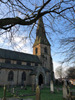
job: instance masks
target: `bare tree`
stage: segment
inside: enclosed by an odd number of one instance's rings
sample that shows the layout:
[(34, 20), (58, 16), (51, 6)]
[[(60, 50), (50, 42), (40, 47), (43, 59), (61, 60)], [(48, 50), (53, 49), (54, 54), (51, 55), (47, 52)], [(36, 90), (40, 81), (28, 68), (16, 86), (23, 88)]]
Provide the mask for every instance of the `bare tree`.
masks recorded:
[(66, 77), (70, 79), (75, 79), (75, 67), (71, 67), (69, 68), (68, 68), (66, 72), (67, 74), (67, 76)]
[(56, 78), (57, 77), (61, 79), (65, 77), (66, 75), (65, 67), (61, 66), (58, 66), (55, 71)]
[[(0, 36), (4, 36), (4, 42), (7, 38), (9, 41), (14, 46), (16, 46), (15, 38), (18, 37), (16, 36), (20, 37), (20, 41), (18, 42), (22, 41), (25, 42), (28, 37), (33, 38), (35, 38), (35, 34), (34, 33), (36, 32), (34, 32), (36, 28), (37, 24), (37, 20), (41, 17), (43, 16), (45, 25), (46, 27), (46, 34), (47, 34), (49, 39), (51, 39), (51, 34), (53, 35), (54, 33), (58, 34), (60, 33), (65, 35), (63, 31), (58, 25), (62, 23), (62, 27), (64, 26), (67, 31), (66, 33), (68, 36), (68, 32), (73, 29), (75, 29), (75, 24), (74, 22), (75, 18), (74, 14), (75, 16), (75, 0), (0, 0)], [(74, 39), (74, 43), (75, 42), (75, 38)], [(72, 33), (74, 32), (73, 30)], [(67, 42), (69, 43), (68, 40)], [(71, 41), (70, 43), (72, 43)]]
[[(65, 57), (63, 61), (64, 64), (65, 62), (68, 63), (68, 67), (70, 64), (70, 66), (74, 66), (75, 64), (75, 37), (72, 35), (71, 37), (67, 37), (63, 39), (61, 39), (61, 43), (60, 41), (61, 45), (62, 49), (63, 47), (62, 54), (66, 56)], [(74, 35), (75, 35), (75, 34), (74, 33)]]
[[(9, 29), (14, 26), (18, 24), (19, 25), (33, 25), (31, 24), (35, 25), (32, 23), (36, 23), (37, 20), (41, 17), (47, 14), (50, 16), (54, 17), (54, 18), (57, 16), (60, 16), (72, 22), (66, 15), (66, 13), (70, 12), (69, 11), (73, 12), (74, 10), (75, 5), (73, 4), (74, 2), (74, 0), (58, 0), (60, 1), (52, 0), (43, 0), (39, 1), (41, 0), (34, 1), (36, 0), (29, 1), (31, 0), (17, 0), (11, 1), (13, 0), (9, 0), (3, 1), (5, 0), (0, 0), (0, 4), (2, 8), (1, 11), (1, 13), (3, 16), (4, 17), (0, 18), (0, 28), (5, 30)], [(5, 10), (7, 7), (7, 11)], [(18, 14), (20, 14), (20, 18), (19, 16)], [(4, 6), (5, 9), (3, 9)], [(56, 14), (56, 16), (55, 15), (53, 14)]]

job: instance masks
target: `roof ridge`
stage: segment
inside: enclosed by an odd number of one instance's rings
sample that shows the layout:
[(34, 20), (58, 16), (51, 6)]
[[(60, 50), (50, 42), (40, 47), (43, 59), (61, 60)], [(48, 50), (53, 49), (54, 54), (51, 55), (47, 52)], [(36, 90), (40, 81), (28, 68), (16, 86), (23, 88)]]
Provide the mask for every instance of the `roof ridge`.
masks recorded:
[(0, 58), (10, 59), (15, 60), (19, 60), (29, 62), (37, 62), (35, 63), (39, 62), (40, 64), (40, 61), (37, 55), (29, 54), (21, 52), (14, 51), (0, 48)]
[(24, 54), (36, 56), (36, 55), (31, 54), (23, 52), (13, 50), (2, 48), (0, 48), (0, 50), (3, 50), (13, 52)]

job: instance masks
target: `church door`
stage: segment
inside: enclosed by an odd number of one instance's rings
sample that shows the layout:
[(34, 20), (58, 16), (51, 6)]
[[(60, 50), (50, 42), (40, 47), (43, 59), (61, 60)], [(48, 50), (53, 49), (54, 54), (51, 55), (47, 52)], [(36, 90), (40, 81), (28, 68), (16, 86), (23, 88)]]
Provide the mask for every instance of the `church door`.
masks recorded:
[(38, 83), (39, 85), (43, 84), (43, 77), (40, 73), (39, 78), (38, 82), (40, 83)]

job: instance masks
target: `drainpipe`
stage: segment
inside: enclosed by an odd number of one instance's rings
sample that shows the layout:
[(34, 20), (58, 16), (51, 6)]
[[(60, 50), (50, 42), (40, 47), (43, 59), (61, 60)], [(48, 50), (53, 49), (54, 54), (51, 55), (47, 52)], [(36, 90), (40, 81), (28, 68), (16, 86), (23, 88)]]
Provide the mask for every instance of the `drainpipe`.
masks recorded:
[(17, 85), (18, 87), (18, 82), (19, 70), (17, 72)]

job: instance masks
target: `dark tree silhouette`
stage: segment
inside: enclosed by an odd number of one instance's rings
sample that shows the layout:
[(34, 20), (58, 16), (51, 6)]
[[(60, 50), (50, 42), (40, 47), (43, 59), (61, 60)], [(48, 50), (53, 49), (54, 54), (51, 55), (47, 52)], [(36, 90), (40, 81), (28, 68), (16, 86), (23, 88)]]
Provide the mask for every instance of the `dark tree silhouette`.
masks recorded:
[(67, 72), (67, 78), (71, 79), (75, 79), (75, 67), (72, 67), (68, 69)]

